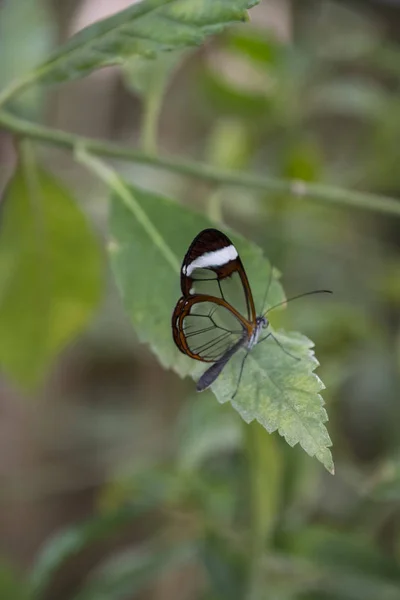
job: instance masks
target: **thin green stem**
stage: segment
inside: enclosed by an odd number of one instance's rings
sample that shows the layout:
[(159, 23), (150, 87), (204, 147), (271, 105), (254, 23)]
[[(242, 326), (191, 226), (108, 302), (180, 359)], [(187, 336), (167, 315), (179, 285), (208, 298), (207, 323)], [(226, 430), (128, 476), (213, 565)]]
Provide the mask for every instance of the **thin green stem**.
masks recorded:
[[(258, 596), (260, 587), (260, 561), (265, 549), (264, 547), (267, 533), (264, 522), (263, 509), (264, 500), (262, 496), (263, 491), (261, 482), (264, 479), (262, 471), (262, 439), (259, 434), (257, 426), (245, 424), (244, 431), (245, 445), (248, 463), (250, 504), (250, 540), (249, 547), (250, 553), (249, 568), (246, 600), (256, 600)], [(262, 435), (267, 434), (263, 430)]]
[[(19, 145), (19, 150), (20, 164), (25, 182), (30, 211), (29, 217), (31, 221), (34, 238), (35, 242), (32, 250), (36, 255), (37, 264), (41, 264), (41, 268), (37, 270), (37, 278), (36, 283), (37, 289), (41, 291), (37, 297), (40, 300), (42, 314), (49, 315), (52, 298), (51, 264), (49, 259), (51, 252), (48, 227), (46, 221), (45, 211), (43, 209), (43, 196), (37, 164), (32, 143), (28, 140), (23, 140)], [(47, 339), (49, 334), (50, 320), (46, 318), (46, 328), (41, 331), (42, 338)]]
[(15, 117), (4, 111), (0, 111), (0, 126), (14, 133), (45, 143), (74, 150), (78, 146), (84, 147), (92, 154), (123, 160), (141, 163), (211, 182), (257, 190), (269, 193), (287, 194), (299, 198), (374, 211), (400, 217), (400, 200), (394, 198), (363, 192), (343, 189), (327, 185), (266, 177), (244, 172), (238, 172), (221, 169), (199, 162), (176, 158), (149, 155), (139, 151), (114, 144), (86, 138), (58, 130), (38, 125)]
[(207, 215), (210, 219), (212, 221), (218, 224), (222, 225), (223, 221), (222, 204), (222, 197), (221, 190), (217, 189), (217, 190), (211, 192), (207, 200)]
[(0, 107), (6, 104), (15, 96), (23, 92), (26, 88), (30, 86), (36, 81), (37, 77), (37, 72), (32, 72), (24, 77), (14, 81), (0, 92)]
[[(147, 0), (149, 1), (136, 3), (102, 21), (100, 25), (96, 23), (78, 32), (46, 61), (41, 65), (23, 77), (13, 82), (0, 93), (0, 107), (7, 103), (10, 99), (18, 94), (27, 87), (46, 78), (53, 82), (68, 81), (71, 73), (66, 73), (69, 67), (81, 54), (84, 48), (90, 46), (98, 49), (98, 45), (111, 32), (146, 15), (151, 12), (164, 7), (175, 0)], [(62, 80), (59, 79), (60, 69), (63, 73)], [(119, 61), (115, 60), (115, 64)]]
[(250, 533), (249, 548), (251, 555), (249, 566), (246, 600), (256, 600), (263, 595), (261, 560), (266, 551), (271, 548), (274, 529), (279, 513), (282, 466), (281, 457), (276, 437), (270, 435), (257, 423), (243, 425), (243, 433), (248, 464), (248, 480), (250, 519)]
[(141, 147), (144, 153), (151, 155), (157, 154), (157, 132), (162, 102), (162, 97), (163, 91), (158, 92), (150, 93), (144, 96), (144, 111), (142, 127), (141, 143)]
[(176, 273), (180, 273), (180, 263), (177, 257), (172, 251), (135, 198), (132, 192), (115, 171), (99, 159), (94, 157), (89, 154), (84, 146), (76, 147), (75, 156), (78, 162), (82, 164), (90, 170), (106, 184), (124, 203), (127, 207), (135, 216), (155, 245), (159, 249)]

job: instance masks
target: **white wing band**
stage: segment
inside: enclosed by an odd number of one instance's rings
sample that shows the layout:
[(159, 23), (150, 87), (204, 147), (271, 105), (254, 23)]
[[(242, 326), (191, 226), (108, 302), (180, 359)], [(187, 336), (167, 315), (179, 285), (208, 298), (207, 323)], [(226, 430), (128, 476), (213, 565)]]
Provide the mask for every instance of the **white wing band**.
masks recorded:
[(204, 253), (182, 269), (184, 275), (190, 276), (195, 269), (202, 268), (216, 267), (224, 265), (229, 262), (235, 260), (238, 256), (236, 249), (232, 244), (218, 250)]

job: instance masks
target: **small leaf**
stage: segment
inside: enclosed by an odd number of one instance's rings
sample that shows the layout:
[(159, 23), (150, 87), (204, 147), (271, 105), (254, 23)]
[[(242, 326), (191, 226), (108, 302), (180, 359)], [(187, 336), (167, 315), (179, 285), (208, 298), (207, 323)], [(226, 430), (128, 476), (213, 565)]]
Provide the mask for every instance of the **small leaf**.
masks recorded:
[(278, 66), (286, 50), (285, 45), (276, 38), (267, 29), (251, 28), (235, 29), (229, 35), (227, 42), (227, 48), (267, 67), (274, 67)]
[(225, 116), (240, 117), (249, 119), (254, 123), (254, 119), (262, 120), (269, 114), (271, 105), (270, 94), (254, 90), (247, 90), (230, 81), (221, 73), (209, 68), (200, 73), (199, 82), (199, 90), (203, 97), (207, 107), (214, 112)]
[(233, 406), (247, 423), (257, 420), (270, 433), (277, 430), (286, 440), (291, 447), (299, 443), (310, 456), (315, 456), (332, 474), (334, 470), (331, 454), (328, 448), (332, 443), (323, 423), (329, 419), (323, 405), (323, 400), (319, 393), (324, 387), (321, 381), (313, 372), (319, 364), (311, 349), (313, 345), (306, 337), (297, 333), (276, 332), (271, 329), (282, 347), (300, 360), (297, 360), (286, 354), (278, 344), (271, 338), (258, 345), (249, 353), (238, 392), (234, 400), (232, 399), (243, 355), (236, 355), (226, 366), (221, 376), (217, 379), (212, 388), (221, 403), (231, 401)]
[(34, 166), (23, 163), (14, 176), (6, 192), (2, 207), (0, 226), (0, 367), (18, 382), (27, 386), (35, 385), (40, 381), (57, 353), (85, 327), (99, 300), (101, 283), (100, 271), (101, 267), (99, 247), (86, 219), (69, 194), (56, 180)]
[(217, 33), (233, 22), (246, 20), (247, 9), (257, 4), (258, 0), (143, 0), (108, 18), (95, 23), (79, 32), (74, 36), (55, 54), (37, 69), (35, 78), (48, 83), (62, 82), (85, 76), (95, 69), (114, 64), (119, 64), (128, 58), (136, 55), (154, 59), (159, 52), (200, 45), (207, 36)]
[(234, 412), (223, 410), (215, 401), (212, 394), (207, 394), (189, 400), (181, 412), (181, 416), (178, 426), (178, 437), (180, 444), (178, 463), (181, 468), (185, 471), (200, 469), (202, 464), (208, 460), (211, 461), (220, 454), (234, 452), (240, 448), (242, 439), (241, 421)]
[(317, 181), (321, 177), (322, 167), (322, 161), (321, 152), (315, 144), (303, 139), (300, 143), (292, 144), (287, 150), (285, 158), (284, 171), (285, 178), (295, 180), (300, 180), (306, 182)]
[(320, 570), (323, 577), (316, 581), (319, 588), (327, 593), (328, 597), (359, 600), (373, 600), (380, 598), (394, 600), (399, 597), (400, 583), (400, 571), (396, 557), (383, 552), (378, 546), (373, 544), (369, 535), (359, 531), (344, 532), (331, 530), (326, 527), (307, 524), (306, 528), (298, 530), (293, 538), (294, 548), (297, 558), (293, 555), (294, 560), (310, 561), (314, 568)]
[(354, 571), (349, 563), (343, 566), (329, 565), (322, 565), (319, 556), (317, 561), (291, 555), (269, 553), (267, 558), (262, 561), (262, 572), (261, 589), (263, 590), (273, 583), (277, 598), (287, 598), (299, 600), (397, 600), (399, 596), (399, 583), (386, 577), (376, 577), (374, 573)]
[[(163, 366), (173, 369), (181, 375), (190, 374), (196, 378), (205, 366), (182, 355), (173, 343), (171, 329), (171, 316), (179, 295), (179, 265), (191, 241), (201, 229), (212, 226), (211, 222), (202, 216), (188, 210), (167, 199), (132, 187), (124, 186), (124, 191), (131, 196), (131, 204), (117, 196), (112, 199), (110, 225), (112, 240), (110, 247), (113, 270), (127, 311), (135, 327), (140, 340), (149, 344)], [(281, 345), (300, 360), (288, 356), (272, 338), (256, 346), (249, 355), (239, 391), (232, 404), (247, 423), (257, 419), (270, 433), (277, 429), (292, 447), (299, 442), (307, 453), (318, 458), (329, 471), (333, 471), (332, 458), (328, 447), (332, 444), (323, 423), (328, 419), (319, 391), (325, 386), (313, 372), (318, 364), (311, 349), (313, 345), (306, 337), (296, 333), (273, 332)], [(259, 248), (236, 235), (232, 235), (248, 274), (256, 305), (259, 311), (269, 278), (270, 266)], [(226, 366), (212, 388), (220, 403), (230, 401), (235, 388), (243, 354), (238, 354)], [(285, 296), (275, 275), (272, 280), (268, 296), (269, 306), (282, 302)], [(142, 211), (141, 220), (135, 218), (138, 208)]]
[(109, 539), (112, 535), (128, 525), (145, 511), (151, 508), (150, 504), (133, 504), (104, 515), (97, 516), (81, 524), (76, 525), (58, 533), (47, 542), (40, 553), (31, 573), (31, 585), (36, 597), (40, 597), (56, 572), (68, 559), (77, 554), (89, 546), (105, 538)]
[(203, 539), (199, 545), (199, 557), (204, 566), (206, 572), (211, 586), (215, 593), (215, 598), (228, 598), (231, 600), (240, 600), (246, 597), (246, 570), (247, 564), (242, 552), (232, 544), (221, 538), (214, 532), (207, 532)]
[[(23, 77), (49, 56), (54, 46), (54, 29), (48, 4), (42, 0), (7, 0), (1, 4), (0, 13), (0, 90), (8, 85), (17, 77)], [(31, 118), (36, 117), (42, 105), (42, 92), (36, 87), (31, 87), (28, 91), (14, 99), (12, 104), (13, 110)]]
[(169, 572), (184, 567), (193, 558), (194, 548), (190, 543), (183, 544), (166, 548), (159, 547), (153, 542), (145, 547), (133, 550), (128, 550), (118, 554), (96, 570), (82, 590), (75, 596), (73, 600), (124, 600), (132, 597), (145, 588), (157, 581), (157, 579)]
[(185, 53), (181, 50), (160, 54), (156, 59), (151, 59), (140, 56), (136, 56), (126, 62), (123, 70), (124, 78), (129, 88), (142, 97), (154, 95), (165, 89), (165, 86), (171, 74), (184, 57)]

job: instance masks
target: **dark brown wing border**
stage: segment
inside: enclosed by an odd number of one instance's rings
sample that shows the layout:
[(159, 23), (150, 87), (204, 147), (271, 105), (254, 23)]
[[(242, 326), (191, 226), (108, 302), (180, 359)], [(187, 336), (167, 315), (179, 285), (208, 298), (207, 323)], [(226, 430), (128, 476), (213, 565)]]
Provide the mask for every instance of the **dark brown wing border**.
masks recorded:
[(191, 308), (197, 303), (206, 302), (214, 303), (222, 306), (228, 310), (236, 317), (243, 327), (243, 335), (246, 335), (250, 338), (254, 328), (253, 324), (246, 319), (233, 307), (228, 303), (222, 299), (214, 296), (197, 294), (193, 296), (185, 297), (180, 298), (176, 306), (172, 316), (172, 322), (173, 338), (180, 351), (193, 359), (204, 362), (215, 362), (215, 360), (208, 360), (198, 354), (193, 353), (188, 346), (183, 328), (183, 321), (185, 317), (190, 315)]
[[(222, 249), (229, 246), (235, 247), (231, 240), (223, 233), (216, 229), (209, 228), (202, 231), (194, 238), (183, 260), (181, 271), (181, 290), (184, 297), (191, 297), (190, 291), (195, 280), (194, 278), (185, 274), (187, 266), (199, 257), (208, 252)], [(239, 255), (234, 259), (221, 266), (208, 268), (216, 273), (218, 279), (224, 279), (231, 276), (234, 272), (238, 272), (244, 289), (249, 320), (255, 325), (256, 321), (256, 311), (250, 285), (242, 262)]]

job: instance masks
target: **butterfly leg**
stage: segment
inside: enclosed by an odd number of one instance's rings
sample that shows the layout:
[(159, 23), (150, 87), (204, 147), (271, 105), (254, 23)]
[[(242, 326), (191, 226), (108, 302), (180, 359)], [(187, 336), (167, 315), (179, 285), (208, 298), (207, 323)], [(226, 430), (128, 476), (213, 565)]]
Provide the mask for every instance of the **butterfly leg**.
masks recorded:
[(274, 335), (270, 332), (257, 343), (262, 343), (260, 342), (264, 341), (270, 337), (274, 338), (273, 339), (276, 343), (281, 349), (284, 352), (291, 357), (296, 360), (301, 360), (300, 358), (292, 354), (287, 350), (284, 347)]
[(240, 371), (236, 388), (234, 393), (231, 398), (233, 400), (238, 392), (241, 380), (245, 362), (249, 354), (249, 350), (247, 350), (245, 355), (242, 361)]

